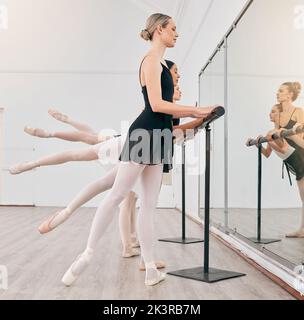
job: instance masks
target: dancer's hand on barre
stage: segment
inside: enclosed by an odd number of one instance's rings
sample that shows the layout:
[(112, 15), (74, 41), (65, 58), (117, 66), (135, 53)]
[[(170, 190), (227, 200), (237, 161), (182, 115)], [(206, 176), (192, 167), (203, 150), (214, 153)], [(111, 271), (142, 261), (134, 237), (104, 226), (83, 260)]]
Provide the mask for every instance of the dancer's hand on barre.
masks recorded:
[(196, 118), (204, 118), (211, 114), (212, 112), (215, 108), (219, 106), (220, 105), (213, 105), (215, 106), (203, 107), (199, 107), (194, 109), (194, 114), (192, 115)]
[(248, 138), (246, 142), (246, 146), (249, 147), (250, 146), (250, 142), (254, 140), (253, 138)]
[[(258, 141), (262, 138), (263, 138), (263, 135), (259, 135), (258, 138), (257, 136), (255, 140)], [(257, 143), (256, 147), (258, 148), (259, 146)]]

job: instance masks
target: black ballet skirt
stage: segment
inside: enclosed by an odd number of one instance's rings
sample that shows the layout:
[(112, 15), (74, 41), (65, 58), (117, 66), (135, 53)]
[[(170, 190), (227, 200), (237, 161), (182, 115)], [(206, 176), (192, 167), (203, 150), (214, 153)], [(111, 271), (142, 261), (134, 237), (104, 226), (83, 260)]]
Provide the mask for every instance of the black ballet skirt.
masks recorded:
[[(295, 175), (297, 181), (301, 180), (304, 176), (304, 149), (294, 142), (293, 140), (286, 138), (287, 143), (296, 150), (286, 159), (283, 162), (287, 170), (288, 174), (290, 173), (289, 172)], [(293, 128), (293, 127), (296, 123), (295, 121), (291, 120), (292, 116), (291, 116), (290, 120), (286, 126), (282, 128), (284, 128), (288, 130)], [(291, 183), (291, 180), (289, 175), (290, 183)]]
[[(157, 112), (153, 112), (149, 100), (146, 86), (142, 86), (142, 91), (145, 103), (145, 108), (137, 118), (131, 125), (128, 131), (126, 140), (119, 158), (120, 161), (128, 162), (131, 161), (139, 164), (154, 165), (163, 164), (163, 172), (169, 172), (172, 168), (173, 147), (172, 122), (172, 115)], [(166, 66), (162, 64), (163, 69), (161, 75), (161, 81), (162, 99), (169, 102), (173, 102), (174, 86), (172, 76), (170, 71)]]
[(179, 126), (180, 124), (180, 119), (174, 119), (172, 120), (173, 126)]

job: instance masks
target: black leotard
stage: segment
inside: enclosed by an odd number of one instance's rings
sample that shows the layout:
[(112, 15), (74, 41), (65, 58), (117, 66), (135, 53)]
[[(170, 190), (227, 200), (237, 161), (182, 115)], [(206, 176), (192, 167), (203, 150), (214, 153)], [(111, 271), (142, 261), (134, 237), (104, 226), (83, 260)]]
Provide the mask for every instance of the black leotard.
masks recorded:
[[(283, 161), (287, 169), (288, 170), (296, 176), (297, 181), (301, 180), (304, 176), (304, 149), (297, 144), (293, 140), (286, 138), (286, 140), (289, 145), (295, 149), (295, 150), (288, 158)], [(292, 120), (292, 117), (296, 109), (295, 109), (291, 116), (290, 120), (286, 126), (279, 128), (284, 128), (288, 130), (293, 128), (293, 127), (296, 123), (296, 121)]]
[[(120, 155), (119, 160), (124, 161), (130, 161), (141, 164), (154, 165), (163, 163), (164, 165), (163, 172), (169, 172), (172, 168), (173, 145), (172, 130), (172, 115), (156, 112), (152, 110), (149, 100), (146, 86), (142, 86), (142, 91), (145, 103), (145, 108), (142, 112), (132, 124), (128, 131), (127, 138)], [(170, 71), (166, 66), (161, 63), (163, 69), (161, 73), (161, 81), (162, 99), (169, 102), (173, 102), (174, 86), (172, 76)], [(140, 65), (139, 75), (142, 67)]]

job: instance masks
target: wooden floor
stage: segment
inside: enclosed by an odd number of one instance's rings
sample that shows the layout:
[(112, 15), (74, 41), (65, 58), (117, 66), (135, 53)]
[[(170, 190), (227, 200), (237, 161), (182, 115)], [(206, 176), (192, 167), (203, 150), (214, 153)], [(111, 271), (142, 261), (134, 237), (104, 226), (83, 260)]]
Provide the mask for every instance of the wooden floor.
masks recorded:
[[(104, 238), (101, 240), (92, 263), (72, 287), (67, 288), (62, 285), (60, 280), (66, 270), (79, 253), (84, 249), (90, 226), (95, 210), (83, 208), (67, 222), (49, 234), (41, 236), (36, 229), (40, 222), (54, 212), (57, 208), (12, 208), (0, 207), (0, 265), (7, 266), (9, 277), (8, 290), (0, 290), (0, 299), (142, 299), (193, 300), (218, 299), (293, 299), (289, 294), (270, 280), (217, 240), (211, 237), (211, 254), (210, 258), (211, 266), (246, 273), (246, 277), (210, 284), (180, 278), (168, 275), (165, 281), (154, 287), (145, 287), (144, 282), (144, 273), (138, 270), (139, 257), (124, 260), (121, 256), (121, 245), (118, 231), (117, 216), (114, 220)], [(166, 261), (168, 266), (165, 271), (202, 266), (202, 244), (184, 245), (156, 242), (157, 257)], [(156, 229), (157, 237), (179, 236), (181, 215), (174, 210), (158, 209), (156, 216)], [(188, 235), (198, 237), (202, 236), (202, 228), (198, 225), (191, 221), (187, 221)]]
[[(265, 247), (272, 252), (297, 265), (304, 263), (304, 238), (298, 239), (290, 239), (285, 237), (285, 234), (297, 230), (300, 225), (300, 209), (262, 209), (262, 238), (280, 239), (282, 241), (266, 245)], [(246, 237), (252, 237), (256, 236), (257, 214), (255, 209), (229, 209), (229, 228), (238, 230), (238, 232)], [(223, 210), (213, 209), (211, 212), (211, 219), (215, 222), (224, 225), (224, 215)]]

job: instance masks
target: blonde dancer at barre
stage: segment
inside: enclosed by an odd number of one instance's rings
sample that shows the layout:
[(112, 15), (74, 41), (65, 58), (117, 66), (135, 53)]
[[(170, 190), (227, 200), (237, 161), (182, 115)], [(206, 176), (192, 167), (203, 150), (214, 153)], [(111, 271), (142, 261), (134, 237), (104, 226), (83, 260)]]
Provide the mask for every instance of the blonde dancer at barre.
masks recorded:
[[(154, 285), (165, 279), (165, 274), (158, 271), (155, 264), (153, 249), (153, 215), (156, 205), (160, 188), (161, 179), (163, 171), (168, 172), (172, 167), (172, 116), (179, 118), (186, 117), (203, 118), (210, 114), (214, 108), (200, 108), (185, 106), (179, 106), (173, 103), (173, 96), (174, 86), (171, 74), (163, 58), (166, 48), (174, 47), (178, 36), (175, 24), (171, 17), (161, 14), (153, 14), (147, 21), (146, 29), (142, 31), (141, 36), (146, 40), (150, 40), (153, 45), (143, 60), (140, 69), (140, 81), (145, 101), (145, 109), (133, 123), (129, 129), (126, 141), (119, 159), (120, 161), (116, 168), (117, 172), (112, 189), (98, 208), (92, 224), (86, 248), (77, 258), (64, 275), (62, 280), (65, 285), (70, 285), (75, 281), (88, 265), (93, 256), (99, 240), (104, 234), (119, 206), (126, 195), (138, 181), (140, 185), (140, 207), (138, 219), (138, 233), (142, 254), (146, 269), (145, 284), (149, 286)], [(160, 140), (154, 134), (155, 132), (165, 138)], [(136, 136), (135, 131), (141, 135)]]
[[(19, 174), (37, 167), (43, 166), (56, 165), (72, 161), (90, 161), (99, 158), (101, 163), (107, 163), (108, 159), (103, 159), (108, 154), (112, 155), (110, 161), (116, 163), (117, 156), (121, 151), (120, 137), (118, 135), (111, 140), (103, 138), (104, 143), (100, 143), (93, 147), (96, 154), (92, 154), (91, 149), (68, 151), (45, 157), (33, 162), (28, 162), (12, 166), (10, 170), (12, 174)], [(44, 233), (49, 232), (68, 219), (77, 209), (97, 195), (109, 189), (114, 181), (114, 177), (110, 175), (112, 182), (107, 174), (106, 176), (90, 184), (81, 191), (66, 208), (57, 212), (48, 219), (39, 227), (39, 232)], [(136, 229), (135, 206), (138, 196), (132, 190), (122, 203), (120, 208), (119, 221), (120, 233), (123, 246), (123, 257), (132, 257), (139, 254), (138, 250), (132, 249), (139, 247), (139, 243), (137, 239)], [(39, 128), (33, 128), (24, 131), (30, 134), (41, 138), (54, 137), (70, 141), (71, 135), (75, 138), (71, 141), (80, 141), (89, 143), (86, 139), (88, 131), (90, 135), (90, 145), (97, 141), (98, 136), (90, 126), (75, 120), (57, 111), (50, 109), (49, 114), (53, 116), (56, 120), (69, 124), (76, 128), (79, 132), (57, 132), (51, 133)], [(165, 60), (169, 68), (175, 85), (173, 100), (175, 103), (181, 99), (181, 93), (179, 89), (178, 83), (180, 76), (176, 65), (173, 61)], [(178, 136), (185, 136), (177, 129), (181, 129), (184, 134), (186, 130), (194, 129), (202, 123), (201, 119), (194, 120), (183, 125), (179, 125), (179, 119), (173, 119), (173, 127)], [(157, 261), (156, 264), (159, 269), (165, 267), (164, 261)], [(140, 265), (140, 270), (145, 270), (142, 261)]]
[[(270, 140), (266, 148), (262, 147), (262, 152), (265, 157), (269, 158), (273, 150), (278, 157), (282, 159), (288, 171), (295, 174), (299, 193), (302, 203), (300, 228), (297, 231), (286, 234), (286, 238), (304, 238), (304, 145), (303, 134), (294, 135), (285, 139), (279, 139), (272, 141), (272, 134), (282, 132), (280, 131), (291, 129), (296, 130), (297, 126), (304, 126), (304, 112), (302, 108), (293, 107), (293, 103), (298, 97), (301, 90), (301, 85), (297, 82), (286, 82), (280, 86), (277, 95), (278, 104), (272, 107), (270, 114), (270, 119), (274, 124), (275, 128), (269, 132), (266, 137)], [(257, 139), (261, 137), (260, 135)]]

